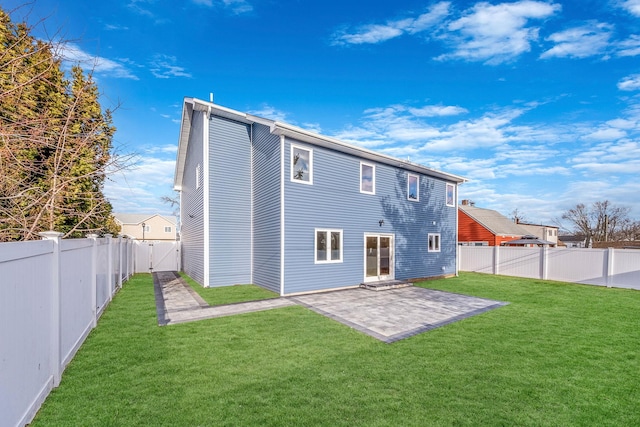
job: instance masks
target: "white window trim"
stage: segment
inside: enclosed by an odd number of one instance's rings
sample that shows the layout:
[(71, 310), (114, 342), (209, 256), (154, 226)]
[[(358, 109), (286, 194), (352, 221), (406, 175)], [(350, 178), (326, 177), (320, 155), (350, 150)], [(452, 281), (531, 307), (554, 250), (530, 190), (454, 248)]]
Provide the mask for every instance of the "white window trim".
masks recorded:
[[(428, 233), (427, 248), (428, 252), (441, 252), (441, 237), (440, 233)], [(435, 247), (432, 249), (429, 244), (432, 240), (433, 238), (434, 244)]]
[[(420, 176), (414, 174), (408, 173), (407, 178), (407, 200), (414, 202), (418, 202), (420, 198)], [(416, 199), (410, 198), (410, 185), (411, 177), (415, 177), (417, 179), (416, 192)]]
[(165, 226), (164, 228), (164, 232), (167, 233), (171, 233), (172, 231), (172, 227), (170, 226)]
[[(360, 193), (366, 194), (370, 194), (375, 195), (376, 185), (376, 168), (374, 164), (365, 162), (360, 162)], [(368, 166), (372, 168), (372, 191), (367, 191), (363, 190), (363, 176), (362, 172), (363, 170), (363, 166)]]
[[(313, 149), (303, 146), (299, 145), (291, 144), (290, 151), (290, 178), (291, 182), (294, 182), (309, 185), (313, 185)], [(297, 179), (294, 179), (294, 169), (293, 165), (294, 153), (294, 149), (298, 149), (310, 152), (309, 153), (309, 181), (305, 181)]]
[[(343, 253), (344, 235), (342, 229), (334, 229), (316, 228), (314, 231), (314, 244), (313, 248), (314, 256), (314, 264), (326, 264), (343, 263)], [(334, 232), (338, 232), (340, 235), (340, 258), (335, 260), (331, 259), (323, 260), (317, 260), (317, 237), (319, 232), (323, 232), (327, 233), (328, 241), (328, 245), (327, 254), (329, 258), (331, 253), (330, 244), (330, 233)]]
[[(456, 199), (456, 189), (455, 185), (450, 183), (446, 183), (445, 196), (445, 198), (446, 206), (451, 207), (455, 207)], [(452, 203), (449, 203), (448, 197), (449, 189), (450, 188), (452, 188), (453, 194)]]

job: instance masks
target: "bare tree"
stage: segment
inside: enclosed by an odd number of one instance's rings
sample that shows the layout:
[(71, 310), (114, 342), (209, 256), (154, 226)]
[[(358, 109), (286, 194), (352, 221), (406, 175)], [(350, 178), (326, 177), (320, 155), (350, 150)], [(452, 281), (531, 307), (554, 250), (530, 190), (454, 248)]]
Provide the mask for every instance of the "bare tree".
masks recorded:
[(173, 208), (173, 212), (174, 216), (178, 216), (179, 214), (179, 208), (180, 204), (179, 195), (177, 192), (172, 196), (162, 196), (161, 199), (162, 202), (170, 205), (171, 208)]
[(511, 218), (515, 223), (519, 223), (526, 222), (528, 221), (523, 213), (517, 208), (515, 208), (511, 213)]
[(588, 246), (593, 242), (598, 242), (610, 240), (616, 240), (619, 238), (623, 225), (630, 221), (628, 217), (630, 210), (628, 207), (621, 207), (612, 205), (609, 201), (599, 201), (593, 203), (590, 208), (581, 203), (570, 209), (562, 214), (562, 219), (570, 222), (573, 227), (573, 232), (586, 236), (586, 245)]

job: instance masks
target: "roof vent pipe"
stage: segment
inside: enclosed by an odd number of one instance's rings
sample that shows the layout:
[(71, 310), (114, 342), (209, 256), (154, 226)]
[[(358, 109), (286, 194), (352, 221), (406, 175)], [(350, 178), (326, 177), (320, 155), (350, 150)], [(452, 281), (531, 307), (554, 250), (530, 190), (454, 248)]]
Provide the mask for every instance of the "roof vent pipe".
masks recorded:
[(214, 103), (214, 96), (213, 92), (210, 92), (210, 98), (209, 96), (210, 102), (210, 103)]

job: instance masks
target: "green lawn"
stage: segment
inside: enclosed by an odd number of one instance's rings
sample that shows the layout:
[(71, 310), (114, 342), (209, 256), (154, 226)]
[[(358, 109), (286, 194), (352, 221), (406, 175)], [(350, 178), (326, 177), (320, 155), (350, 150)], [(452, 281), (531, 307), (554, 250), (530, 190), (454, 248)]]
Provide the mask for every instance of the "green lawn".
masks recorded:
[(150, 275), (137, 275), (118, 293), (64, 375), (61, 386), (49, 396), (32, 426), (118, 426), (141, 425), (163, 426), (300, 425), (352, 426), (499, 425), (503, 426), (640, 425), (640, 292), (477, 274), (464, 274), (460, 277), (426, 282), (422, 286), (510, 302), (507, 306), (388, 345), (299, 306), (158, 328)]
[(241, 285), (226, 287), (205, 288), (196, 282), (184, 273), (180, 273), (181, 277), (211, 306), (234, 303), (267, 299), (276, 298), (280, 295), (255, 285)]

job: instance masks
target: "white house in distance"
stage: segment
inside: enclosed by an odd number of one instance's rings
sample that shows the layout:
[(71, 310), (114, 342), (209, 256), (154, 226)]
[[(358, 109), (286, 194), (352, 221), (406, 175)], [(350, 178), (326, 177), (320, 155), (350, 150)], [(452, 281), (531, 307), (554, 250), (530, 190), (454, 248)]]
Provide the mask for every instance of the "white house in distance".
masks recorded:
[(559, 227), (555, 226), (545, 225), (541, 225), (516, 221), (517, 224), (527, 230), (533, 235), (541, 239), (549, 241), (556, 245), (558, 244), (558, 233)]
[(174, 216), (162, 216), (158, 214), (138, 214), (114, 213), (115, 222), (121, 227), (121, 234), (133, 239), (151, 241), (173, 241), (177, 240), (177, 218)]

